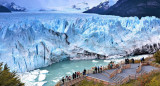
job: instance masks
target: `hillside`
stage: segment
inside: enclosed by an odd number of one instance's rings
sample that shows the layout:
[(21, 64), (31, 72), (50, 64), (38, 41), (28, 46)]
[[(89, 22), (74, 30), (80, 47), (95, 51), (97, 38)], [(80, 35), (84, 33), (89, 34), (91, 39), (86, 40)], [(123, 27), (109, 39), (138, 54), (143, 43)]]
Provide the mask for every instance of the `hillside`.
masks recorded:
[[(105, 15), (113, 15), (125, 17), (136, 16), (140, 18), (142, 17), (149, 16), (155, 16), (160, 18), (160, 0), (118, 0), (116, 4), (112, 6), (108, 9), (104, 10), (104, 12), (102, 13), (100, 13), (96, 10), (94, 13)], [(84, 12), (87, 13), (91, 13), (89, 12)]]
[(0, 6), (0, 13), (3, 12), (11, 12), (9, 9), (1, 5)]

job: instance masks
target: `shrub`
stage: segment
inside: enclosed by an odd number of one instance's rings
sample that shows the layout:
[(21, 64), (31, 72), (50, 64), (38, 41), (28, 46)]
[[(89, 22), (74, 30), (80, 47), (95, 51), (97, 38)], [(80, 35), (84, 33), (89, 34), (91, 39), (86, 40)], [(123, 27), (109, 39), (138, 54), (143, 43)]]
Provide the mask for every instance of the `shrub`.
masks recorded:
[(139, 76), (137, 80), (131, 80), (130, 82), (126, 83), (125, 83), (122, 85), (120, 86), (160, 86), (159, 84), (160, 84), (159, 80), (160, 82), (160, 78), (158, 77), (160, 77), (160, 73), (158, 72), (152, 72), (148, 74), (144, 74), (144, 75), (140, 77)]
[(157, 73), (155, 77), (149, 82), (151, 83), (147, 83), (147, 85), (145, 86), (159, 86), (160, 84), (160, 80), (159, 76), (160, 78), (160, 73)]
[(82, 80), (84, 81), (82, 81), (77, 85), (80, 86), (106, 86), (102, 83), (100, 83), (92, 81)]
[(10, 70), (7, 65), (4, 65), (4, 68), (3, 65), (4, 64), (0, 63), (0, 86), (24, 86), (24, 83), (21, 83), (20, 79), (17, 77), (15, 72), (10, 72)]
[(157, 51), (153, 56), (156, 60), (157, 63), (160, 63), (160, 51)]

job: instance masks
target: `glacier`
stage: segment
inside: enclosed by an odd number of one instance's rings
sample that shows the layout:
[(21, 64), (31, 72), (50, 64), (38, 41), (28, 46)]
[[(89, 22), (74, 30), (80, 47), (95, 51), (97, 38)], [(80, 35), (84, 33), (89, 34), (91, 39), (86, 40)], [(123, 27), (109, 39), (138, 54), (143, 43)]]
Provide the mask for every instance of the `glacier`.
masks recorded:
[[(4, 14), (0, 14), (0, 62), (7, 63), (11, 70), (19, 72), (24, 72), (47, 66), (65, 59), (79, 60), (82, 59), (96, 59), (98, 55), (107, 58), (114, 56), (117, 58), (123, 56), (140, 54), (147, 53), (152, 53), (159, 49), (160, 49), (160, 34), (159, 36), (160, 30), (160, 19), (155, 17), (144, 17), (140, 19), (136, 17), (125, 17), (125, 18), (114, 16), (97, 15), (93, 14), (69, 13), (14, 13), (10, 14), (6, 13)], [(88, 52), (87, 54), (84, 52)]]

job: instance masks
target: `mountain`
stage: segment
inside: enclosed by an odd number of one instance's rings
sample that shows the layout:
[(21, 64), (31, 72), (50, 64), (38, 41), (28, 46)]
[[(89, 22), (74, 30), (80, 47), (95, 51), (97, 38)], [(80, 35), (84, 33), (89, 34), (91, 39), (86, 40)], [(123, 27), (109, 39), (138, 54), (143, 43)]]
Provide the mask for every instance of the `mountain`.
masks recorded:
[[(0, 0), (0, 4), (1, 4), (10, 9), (14, 11), (20, 11), (24, 11), (26, 7), (27, 11), (31, 11), (31, 12), (35, 11), (39, 11), (41, 8), (43, 12), (44, 10), (42, 9), (48, 10), (46, 11), (53, 9), (60, 12), (65, 12), (69, 13), (74, 12), (81, 13), (95, 6), (96, 6), (102, 2), (106, 1), (104, 0), (51, 0), (47, 1), (43, 0), (8, 0), (10, 1), (6, 0)], [(15, 8), (13, 10), (13, 6), (10, 6), (13, 4)], [(18, 10), (16, 9), (17, 8), (18, 8)], [(20, 8), (20, 10), (19, 9)]]
[(0, 6), (0, 12), (11, 12), (9, 9), (1, 5)]
[(83, 11), (81, 12), (88, 10), (89, 8), (89, 7), (88, 3), (84, 2), (80, 2), (82, 3), (79, 3), (72, 5), (72, 7), (74, 10)]
[(3, 6), (4, 6), (11, 10), (12, 11), (26, 11), (26, 8), (16, 5), (13, 1), (12, 3), (4, 3)]
[(90, 9), (84, 12), (85, 13), (96, 13), (100, 14), (105, 12), (109, 7), (109, 1), (104, 1), (106, 2), (101, 3), (97, 6)]
[[(113, 15), (125, 17), (136, 16), (140, 18), (142, 17), (149, 16), (155, 16), (160, 18), (160, 0), (119, 0), (119, 1), (108, 9), (101, 13), (98, 13), (98, 11), (93, 12), (96, 13), (106, 15)], [(87, 13), (89, 13), (88, 11)]]

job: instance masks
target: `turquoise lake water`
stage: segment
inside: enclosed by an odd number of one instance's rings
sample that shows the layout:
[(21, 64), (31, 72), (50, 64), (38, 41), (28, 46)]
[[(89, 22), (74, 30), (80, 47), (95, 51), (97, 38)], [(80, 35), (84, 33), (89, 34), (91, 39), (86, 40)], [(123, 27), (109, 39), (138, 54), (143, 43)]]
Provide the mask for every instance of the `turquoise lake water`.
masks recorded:
[(53, 64), (53, 65), (43, 68), (40, 69), (43, 70), (48, 70), (49, 72), (50, 73), (46, 74), (46, 79), (43, 81), (47, 81), (47, 83), (43, 85), (46, 86), (51, 86), (55, 85), (57, 81), (59, 81), (60, 78), (66, 75), (73, 75), (71, 74), (77, 71), (83, 72), (82, 71), (85, 69), (83, 68), (89, 69), (94, 66), (104, 66), (108, 64), (109, 62), (102, 60), (85, 60), (81, 61), (65, 61)]

